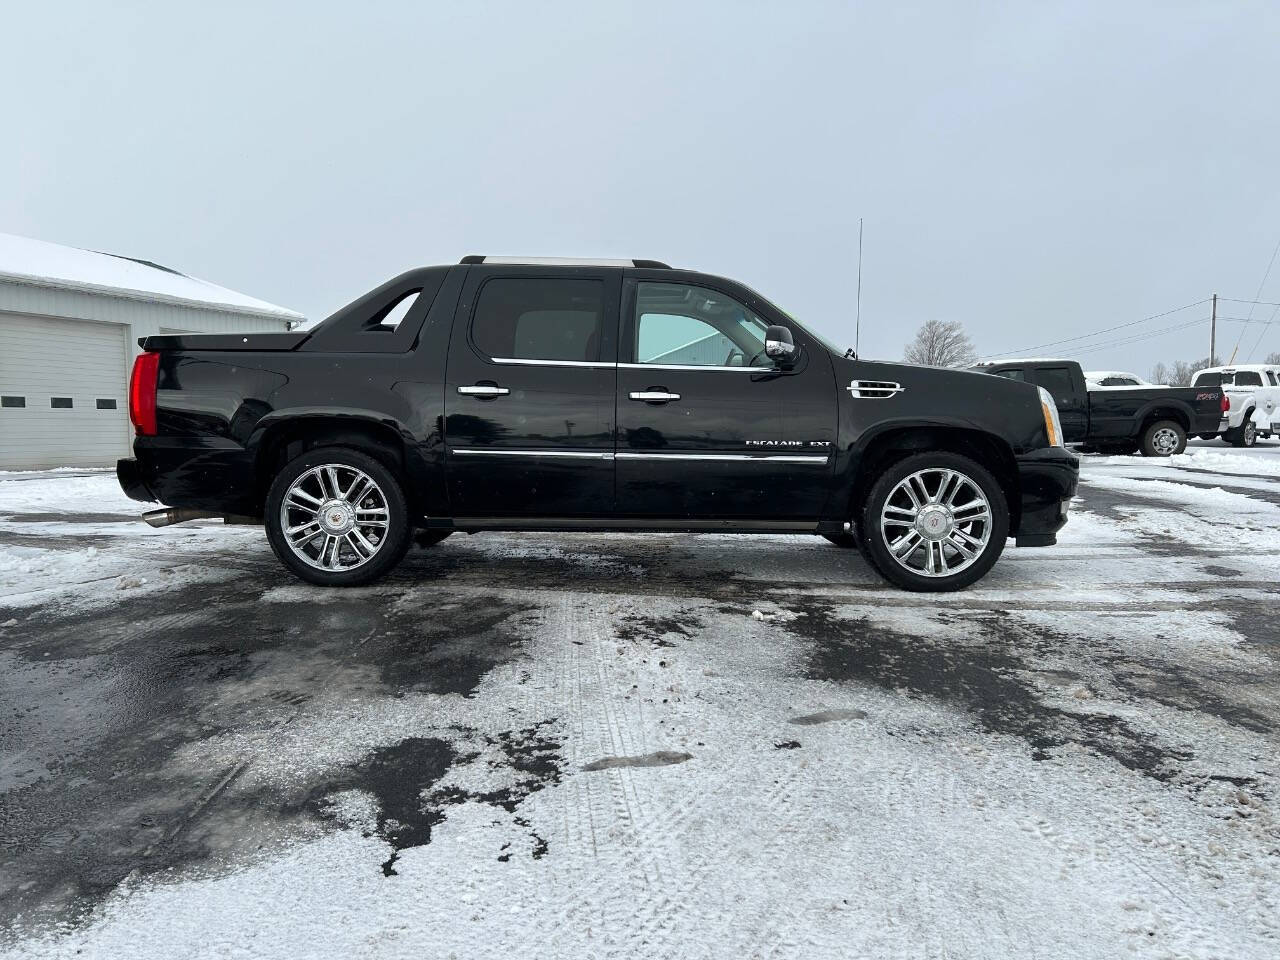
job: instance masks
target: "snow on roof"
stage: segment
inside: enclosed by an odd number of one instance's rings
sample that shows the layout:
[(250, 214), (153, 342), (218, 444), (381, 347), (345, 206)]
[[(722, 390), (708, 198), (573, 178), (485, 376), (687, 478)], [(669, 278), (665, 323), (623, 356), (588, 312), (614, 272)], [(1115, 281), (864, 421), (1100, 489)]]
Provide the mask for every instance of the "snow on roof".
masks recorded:
[(45, 286), (102, 293), (134, 299), (171, 303), (288, 320), (302, 320), (301, 314), (146, 261), (55, 244), (0, 232), (0, 279)]

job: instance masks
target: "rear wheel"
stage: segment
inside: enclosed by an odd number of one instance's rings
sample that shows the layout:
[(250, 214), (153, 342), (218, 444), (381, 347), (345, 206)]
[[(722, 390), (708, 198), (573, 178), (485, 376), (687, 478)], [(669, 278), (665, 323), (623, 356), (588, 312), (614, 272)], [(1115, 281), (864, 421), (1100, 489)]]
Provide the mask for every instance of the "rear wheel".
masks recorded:
[(1186, 448), (1187, 436), (1180, 424), (1171, 420), (1162, 420), (1150, 424), (1143, 433), (1141, 447), (1142, 455), (1156, 457), (1166, 457), (1182, 453)]
[(864, 548), (877, 571), (889, 581), (908, 590), (927, 592), (953, 591), (968, 586), (986, 574), (1003, 551), (1009, 530), (1009, 513), (1004, 493), (989, 471), (971, 459), (956, 454), (937, 452), (916, 454), (891, 465), (874, 483), (865, 503), (859, 528), (864, 537)]
[(300, 578), (317, 585), (350, 586), (368, 583), (381, 577), (402, 559), (411, 540), (408, 507), (400, 481), (385, 465), (367, 454), (346, 447), (324, 447), (308, 451), (287, 464), (276, 477), (268, 494), (264, 521), (269, 542), (280, 561)]
[(1229, 432), (1226, 439), (1233, 447), (1251, 447), (1255, 445), (1257, 438), (1256, 427), (1252, 419), (1252, 415), (1248, 415), (1239, 427)]

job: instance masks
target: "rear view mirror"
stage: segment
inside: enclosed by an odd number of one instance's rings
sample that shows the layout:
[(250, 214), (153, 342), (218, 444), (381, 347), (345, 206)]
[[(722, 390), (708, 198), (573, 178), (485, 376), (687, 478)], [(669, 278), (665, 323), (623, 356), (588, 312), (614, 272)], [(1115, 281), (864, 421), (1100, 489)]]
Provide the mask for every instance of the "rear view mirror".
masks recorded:
[(766, 355), (780, 365), (785, 365), (791, 362), (795, 357), (796, 349), (791, 332), (787, 327), (779, 325), (772, 325), (767, 328), (765, 336), (765, 349)]

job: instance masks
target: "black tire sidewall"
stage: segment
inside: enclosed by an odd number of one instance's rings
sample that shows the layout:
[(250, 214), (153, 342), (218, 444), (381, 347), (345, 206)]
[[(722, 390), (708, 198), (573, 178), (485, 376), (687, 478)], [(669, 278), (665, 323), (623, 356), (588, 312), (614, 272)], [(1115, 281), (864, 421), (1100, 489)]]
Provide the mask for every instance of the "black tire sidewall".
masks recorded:
[[(323, 586), (356, 586), (369, 583), (381, 577), (400, 562), (408, 548), (412, 532), (403, 484), (399, 477), (380, 460), (349, 447), (331, 446), (309, 450), (288, 463), (273, 480), (266, 501), (264, 523), (269, 543), (280, 562), (304, 581)], [(296, 556), (287, 544), (280, 523), (280, 509), (284, 496), (296, 478), (313, 467), (326, 464), (339, 464), (360, 469), (376, 481), (387, 498), (389, 516), (387, 530), (382, 547), (371, 561), (352, 570), (329, 572), (311, 566)]]
[[(909, 456), (886, 468), (873, 484), (862, 509), (859, 527), (861, 543), (872, 565), (886, 580), (905, 589), (918, 592), (946, 592), (962, 589), (982, 578), (996, 562), (1003, 551), (1009, 532), (1009, 509), (1004, 491), (989, 471), (976, 461), (964, 456), (947, 452), (927, 452)], [(991, 507), (992, 517), (991, 536), (983, 553), (975, 563), (959, 573), (945, 577), (928, 577), (906, 570), (893, 558), (884, 542), (877, 520), (886, 500), (898, 482), (916, 471), (932, 468), (952, 469), (964, 474), (980, 486)]]
[[(1144, 431), (1141, 444), (1141, 450), (1144, 456), (1155, 457), (1164, 457), (1181, 454), (1185, 451), (1187, 443), (1187, 433), (1176, 421), (1169, 420), (1155, 421)], [(1177, 447), (1171, 454), (1162, 454), (1155, 450), (1153, 443), (1153, 439), (1156, 432), (1165, 428), (1170, 428), (1174, 430), (1179, 439)]]

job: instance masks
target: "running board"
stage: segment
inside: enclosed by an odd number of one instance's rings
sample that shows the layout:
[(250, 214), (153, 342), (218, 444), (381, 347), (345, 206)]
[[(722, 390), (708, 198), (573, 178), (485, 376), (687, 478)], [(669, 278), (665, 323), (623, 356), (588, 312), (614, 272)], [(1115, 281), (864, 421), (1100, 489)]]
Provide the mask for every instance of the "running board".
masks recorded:
[(674, 518), (649, 519), (625, 518), (603, 518), (599, 519), (455, 517), (451, 529), (466, 532), (489, 530), (563, 532), (589, 532), (600, 531), (619, 532), (756, 533), (819, 533), (819, 521), (775, 521), (731, 519), (697, 520)]

